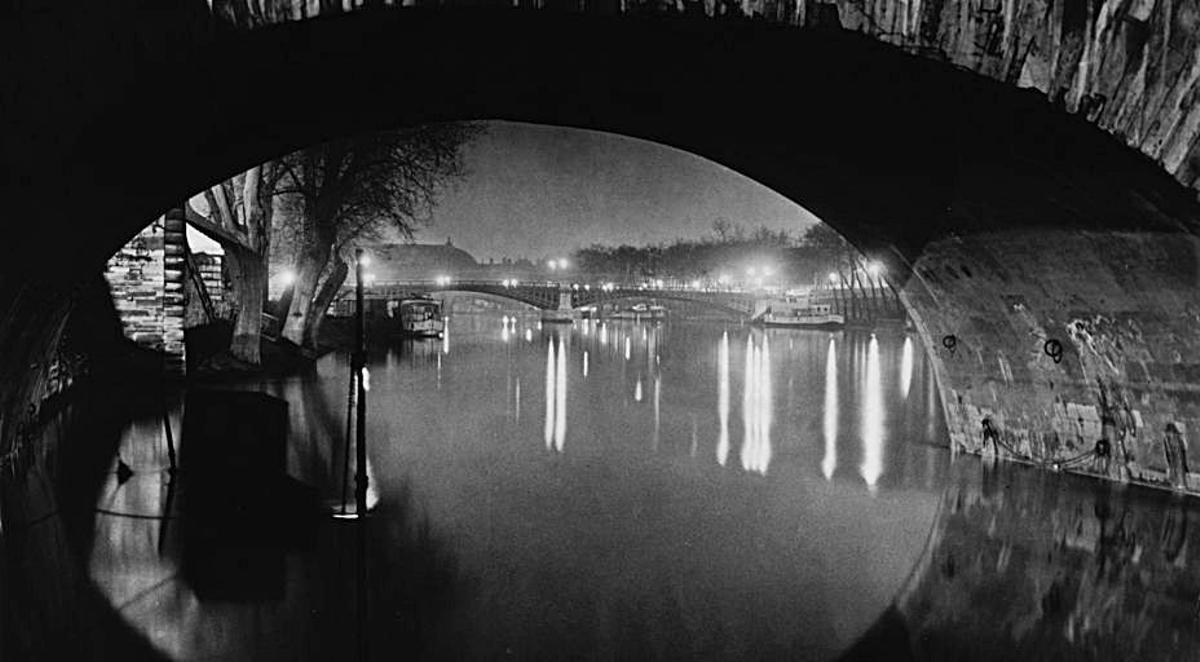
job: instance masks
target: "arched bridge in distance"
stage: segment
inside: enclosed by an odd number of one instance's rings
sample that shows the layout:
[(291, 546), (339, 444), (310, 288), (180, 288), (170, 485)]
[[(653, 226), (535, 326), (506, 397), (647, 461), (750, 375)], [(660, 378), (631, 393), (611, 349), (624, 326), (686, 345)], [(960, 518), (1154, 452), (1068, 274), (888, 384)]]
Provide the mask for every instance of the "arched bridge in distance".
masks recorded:
[[(444, 280), (427, 280), (374, 282), (364, 285), (364, 299), (397, 299), (410, 296), (440, 292), (478, 293), (519, 302), (544, 311), (550, 310), (575, 309), (633, 299), (651, 299), (676, 301), (706, 306), (744, 317), (752, 314), (756, 297), (743, 292), (680, 288), (655, 288), (627, 285), (600, 286), (568, 285), (552, 281), (507, 283), (493, 280)], [(345, 286), (338, 298), (353, 297), (354, 286)]]

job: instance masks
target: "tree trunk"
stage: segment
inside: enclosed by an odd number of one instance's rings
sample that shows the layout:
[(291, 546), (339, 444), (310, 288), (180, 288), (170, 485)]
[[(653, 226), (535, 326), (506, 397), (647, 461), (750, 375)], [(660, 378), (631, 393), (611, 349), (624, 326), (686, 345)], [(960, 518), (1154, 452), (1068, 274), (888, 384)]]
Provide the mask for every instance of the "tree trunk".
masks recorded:
[(322, 284), (314, 300), (307, 320), (308, 324), (305, 334), (305, 343), (307, 347), (316, 348), (320, 327), (332, 302), (346, 280), (349, 272), (348, 266), (345, 261), (339, 258), (335, 258), (335, 263), (330, 274)]
[(298, 346), (305, 346), (305, 331), (308, 325), (308, 318), (312, 311), (318, 280), (328, 261), (331, 249), (330, 242), (319, 242), (314, 246), (301, 252), (294, 288), (293, 298), (286, 318), (283, 323), (282, 337)]
[(266, 258), (239, 245), (232, 244), (224, 246), (227, 264), (229, 268), (237, 308), (230, 352), (236, 359), (256, 366), (261, 364), (260, 341), (263, 305), (263, 294), (267, 276)]

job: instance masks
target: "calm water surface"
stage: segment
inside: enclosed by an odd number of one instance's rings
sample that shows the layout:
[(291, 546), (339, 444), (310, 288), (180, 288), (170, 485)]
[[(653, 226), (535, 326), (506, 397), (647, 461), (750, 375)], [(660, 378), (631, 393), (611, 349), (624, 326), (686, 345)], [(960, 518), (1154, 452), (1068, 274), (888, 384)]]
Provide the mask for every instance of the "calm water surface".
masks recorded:
[[(459, 315), (442, 341), (414, 342), (376, 358), (371, 373), (373, 468), (384, 505), (391, 490), (403, 486), (414, 508), (452, 553), (473, 591), (447, 615), (446, 631), (481, 636), (436, 642), (448, 654), (462, 645), (475, 655), (558, 651), (567, 656), (607, 658), (643, 649), (662, 654), (766, 655), (831, 654), (851, 643), (885, 609), (920, 556), (931, 528), (942, 485), (942, 431), (928, 371), (912, 340), (709, 325), (581, 322), (569, 327)], [(329, 398), (341, 395), (346, 365), (334, 358), (322, 366)]]
[[(372, 659), (832, 659), (849, 650), (849, 659), (1014, 660), (1200, 660), (1200, 508), (1196, 500), (1015, 465), (949, 455), (926, 359), (904, 336), (830, 334), (673, 322), (658, 326), (627, 322), (539, 327), (536, 319), (454, 316), (445, 338), (376, 347), (372, 355), (369, 428), (373, 513), (365, 525), (322, 515), (310, 537), (244, 530), (289, 531), (291, 504), (241, 478), (188, 474), (189, 448), (179, 406), (136, 411), (111, 404), (69, 411), (45, 430), (44, 448), (70, 453), (73, 464), (46, 455), (18, 479), (0, 479), (5, 566), (0, 567), (0, 637), (15, 659), (353, 660), (362, 641)], [(348, 370), (344, 356), (328, 356), (306, 376), (236, 385), (288, 401), (288, 470), (335, 504), (341, 497)], [(206, 488), (208, 497), (255, 495), (259, 515), (234, 517), (200, 545), (186, 504)], [(174, 479), (168, 468), (168, 438), (180, 446), (185, 471)]]
[[(460, 315), (452, 318), (445, 338), (380, 345), (371, 354), (368, 431), (372, 502), (377, 500), (371, 584), (417, 597), (378, 596), (373, 610), (416, 623), (398, 643), (432, 657), (618, 658), (623, 657), (830, 657), (855, 642), (892, 602), (926, 547), (945, 479), (944, 432), (929, 368), (912, 338), (685, 323), (598, 322), (552, 325), (530, 318)], [(158, 548), (154, 524), (101, 516), (91, 574), (117, 607), (163, 651), (176, 657), (302, 655), (309, 632), (286, 643), (265, 644), (290, 627), (305, 628), (306, 612), (353, 609), (349, 588), (336, 596), (313, 585), (310, 552), (291, 553), (283, 595), (277, 604), (224, 604), (195, 598)], [(245, 386), (275, 393), (291, 403), (291, 473), (319, 486), (327, 500), (340, 498), (348, 367), (345, 356), (330, 355), (311, 376)], [(115, 511), (159, 512), (166, 497), (161, 476), (140, 476), (104, 496)], [(136, 459), (138, 443), (159, 434), (151, 422), (129, 428), (123, 457)], [(164, 616), (162, 599), (144, 600), (144, 592), (170, 592), (176, 615)], [(428, 581), (396, 580), (417, 564)]]

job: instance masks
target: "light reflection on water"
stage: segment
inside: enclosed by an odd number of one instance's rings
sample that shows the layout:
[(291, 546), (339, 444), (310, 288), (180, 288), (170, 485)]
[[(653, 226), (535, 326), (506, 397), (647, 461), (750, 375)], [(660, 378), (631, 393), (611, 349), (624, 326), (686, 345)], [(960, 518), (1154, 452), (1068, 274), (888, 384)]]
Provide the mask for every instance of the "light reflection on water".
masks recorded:
[(771, 368), (768, 337), (764, 335), (755, 342), (754, 333), (747, 336), (744, 385), (743, 412), (744, 431), (741, 455), (743, 469), (765, 475), (771, 459), (771, 435), (772, 413), (774, 407)]
[(729, 336), (728, 331), (723, 331), (718, 352), (718, 402), (719, 434), (716, 449), (718, 463), (723, 467), (727, 460), (730, 442), (729, 433), (730, 383), (729, 358)]
[[(410, 508), (453, 556), (457, 574), (473, 588), (458, 592), (428, 643), (429, 657), (493, 657), (511, 650), (516, 657), (637, 657), (647, 649), (723, 657), (826, 658), (853, 642), (886, 608), (919, 558), (933, 521), (944, 468), (944, 452), (919, 442), (941, 442), (941, 420), (926, 421), (928, 399), (905, 403), (905, 339), (684, 323), (588, 322), (539, 328), (533, 319), (455, 315), (452, 353), (445, 337), (372, 349), (368, 430), (373, 493), (378, 489), (380, 523)], [(321, 486), (327, 498), (338, 494), (347, 367), (343, 355), (323, 358), (315, 375), (257, 385), (291, 402), (293, 446), (288, 457), (293, 474)], [(199, 609), (205, 616), (179, 616), (162, 648), (176, 656), (210, 652), (187, 624), (201, 622), (208, 631), (260, 612)], [(120, 586), (125, 553), (101, 545), (94, 570)], [(911, 387), (934, 395), (920, 353), (912, 357)], [(288, 574), (287, 593), (306, 595), (303, 577)], [(126, 610), (127, 618), (161, 629), (156, 617)], [(169, 564), (145, 578), (171, 577)], [(112, 595), (124, 601), (140, 583)], [(520, 415), (528, 406), (545, 417)], [(521, 335), (539, 342), (510, 343)]]
[[(405, 345), (386, 391), (377, 383), (375, 407), (402, 409), (403, 428), (380, 422), (379, 434), (390, 442), (373, 448), (385, 485), (406, 485), (435, 530), (450, 541), (466, 573), (482, 584), (482, 597), (460, 606), (453, 628), (491, 619), (488, 635), (520, 651), (547, 635), (597, 644), (586, 656), (609, 657), (631, 609), (652, 640), (683, 641), (696, 637), (695, 627), (737, 631), (715, 647), (730, 655), (755, 641), (778, 654), (795, 644), (793, 632), (815, 628), (809, 652), (819, 658), (856, 638), (887, 604), (919, 556), (932, 521), (942, 466), (940, 461), (941, 421), (926, 422), (925, 401), (907, 404), (902, 387), (925, 389), (931, 374), (910, 341), (911, 367), (903, 361), (905, 338), (699, 324), (579, 321), (572, 325), (544, 325), (520, 317), (508, 333), (532, 333), (541, 344), (504, 350), (504, 326), (460, 315), (455, 320), (455, 352), (445, 358), (442, 393), (426, 393), (420, 342)], [(539, 379), (542, 387), (519, 396), (491, 384), (506, 377)], [(531, 421), (519, 420), (512, 412), (532, 405), (546, 414)], [(687, 635), (660, 619), (668, 612), (683, 614)]]
[(825, 391), (823, 425), (823, 429), (825, 444), (824, 456), (822, 460), (822, 472), (827, 480), (831, 479), (837, 465), (838, 404), (837, 362), (836, 347), (836, 339), (830, 336), (828, 347), (825, 372)]
[(866, 373), (862, 411), (863, 420), (862, 427), (863, 458), (860, 472), (869, 487), (874, 489), (884, 470), (883, 458), (885, 439), (884, 423), (885, 413), (882, 396), (881, 371), (878, 341), (873, 333), (869, 340), (867, 350)]

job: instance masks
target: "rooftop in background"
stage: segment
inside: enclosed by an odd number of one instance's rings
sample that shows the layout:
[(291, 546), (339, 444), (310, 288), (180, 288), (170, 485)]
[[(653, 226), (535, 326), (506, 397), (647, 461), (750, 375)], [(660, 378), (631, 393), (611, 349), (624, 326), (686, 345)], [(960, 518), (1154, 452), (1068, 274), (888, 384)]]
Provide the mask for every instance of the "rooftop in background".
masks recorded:
[(439, 275), (450, 274), (455, 275), (473, 271), (480, 266), (472, 255), (460, 248), (454, 246), (448, 237), (444, 244), (402, 243), (379, 244), (366, 247), (366, 253), (371, 257), (370, 270), (377, 280), (390, 281), (435, 277)]

